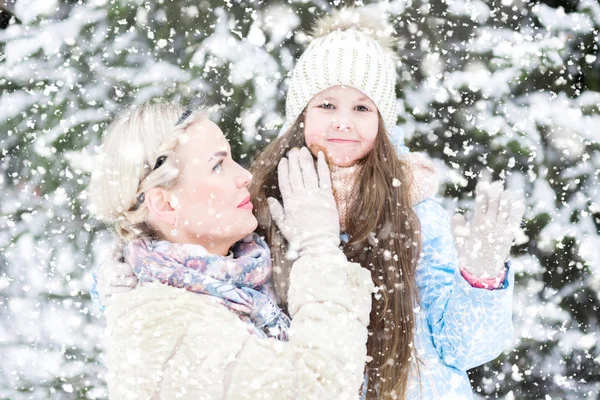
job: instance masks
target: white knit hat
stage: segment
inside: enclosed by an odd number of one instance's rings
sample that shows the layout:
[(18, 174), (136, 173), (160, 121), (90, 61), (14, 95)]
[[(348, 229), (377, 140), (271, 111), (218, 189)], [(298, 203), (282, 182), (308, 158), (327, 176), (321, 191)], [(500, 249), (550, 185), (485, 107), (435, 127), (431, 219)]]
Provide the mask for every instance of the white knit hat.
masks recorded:
[(395, 93), (396, 73), (394, 58), (387, 43), (391, 38), (382, 36), (382, 27), (387, 28), (381, 21), (370, 20), (367, 15), (355, 10), (343, 10), (332, 16), (321, 20), (316, 29), (316, 34), (323, 35), (313, 39), (296, 64), (290, 80), (286, 101), (286, 119), (288, 124), (293, 124), (314, 96), (331, 86), (342, 85), (353, 87), (367, 95), (375, 104), (384, 122), (386, 130), (391, 133), (396, 125), (396, 97)]

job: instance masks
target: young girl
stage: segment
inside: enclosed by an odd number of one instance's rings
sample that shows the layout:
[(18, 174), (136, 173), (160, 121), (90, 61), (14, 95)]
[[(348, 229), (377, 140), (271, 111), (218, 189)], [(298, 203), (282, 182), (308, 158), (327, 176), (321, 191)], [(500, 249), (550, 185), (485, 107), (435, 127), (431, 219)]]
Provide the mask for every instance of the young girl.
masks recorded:
[(339, 223), (324, 155), (319, 155), (318, 174), (308, 149), (291, 152), (281, 163), (278, 183), (285, 209), (278, 209), (278, 220), (287, 240), (296, 244), (299, 257), (294, 263), (289, 278), (288, 308), (290, 318), (278, 307), (270, 284), (271, 262), (268, 246), (253, 232), (257, 224), (248, 190), (252, 175), (231, 159), (230, 146), (219, 128), (203, 114), (166, 104), (149, 104), (129, 110), (114, 121), (103, 141), (103, 154), (92, 175), (90, 194), (97, 213), (112, 224), (125, 242), (124, 255), (141, 285), (115, 297), (106, 309), (107, 329), (105, 346), (109, 395), (110, 399), (355, 399), (362, 383), (369, 316), (373, 286), (369, 272), (356, 263), (349, 263), (339, 248)]
[(499, 184), (478, 184), (476, 213), (471, 227), (459, 215), (454, 219), (455, 246), (446, 211), (433, 198), (421, 199), (424, 175), (408, 158), (396, 156), (389, 135), (396, 123), (395, 63), (380, 21), (369, 20), (367, 15), (347, 10), (318, 22), (312, 41), (297, 63), (290, 79), (286, 104), (287, 132), (268, 146), (253, 164), (254, 181), (249, 190), (255, 203), (260, 232), (270, 245), (274, 264), (275, 291), (285, 306), (290, 263), (288, 255), (294, 253), (295, 243), (287, 241), (279, 230), (281, 189), (277, 184), (277, 164), (292, 148), (306, 146), (315, 154), (320, 149), (326, 153), (331, 169), (333, 186), (344, 237), (343, 250), (348, 259), (368, 268), (376, 285), (369, 325), (368, 354), (364, 394), (369, 399), (468, 399), (473, 397), (466, 371), (493, 359), (501, 353), (512, 332), (511, 310), (514, 275), (505, 261), (525, 207)]

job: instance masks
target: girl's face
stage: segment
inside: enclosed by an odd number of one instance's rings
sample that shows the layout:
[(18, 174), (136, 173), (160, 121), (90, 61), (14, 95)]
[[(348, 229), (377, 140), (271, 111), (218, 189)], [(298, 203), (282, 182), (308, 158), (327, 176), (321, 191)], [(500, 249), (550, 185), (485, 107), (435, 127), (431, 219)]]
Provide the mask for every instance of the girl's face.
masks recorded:
[(252, 175), (232, 159), (230, 146), (219, 127), (208, 119), (189, 125), (174, 155), (176, 164), (180, 167), (181, 171), (178, 185), (170, 191), (174, 199), (173, 207), (177, 212), (176, 228), (178, 232), (176, 237), (178, 242), (195, 243), (202, 245), (213, 253), (226, 251), (232, 244), (256, 230), (257, 222), (252, 212), (253, 207), (247, 187), (251, 181)]
[(339, 85), (330, 87), (316, 95), (308, 104), (305, 117), (304, 135), (307, 146), (311, 149), (325, 150), (332, 163), (338, 166), (350, 166), (365, 157), (374, 146), (379, 124), (378, 110), (372, 100), (360, 91), (352, 87)]

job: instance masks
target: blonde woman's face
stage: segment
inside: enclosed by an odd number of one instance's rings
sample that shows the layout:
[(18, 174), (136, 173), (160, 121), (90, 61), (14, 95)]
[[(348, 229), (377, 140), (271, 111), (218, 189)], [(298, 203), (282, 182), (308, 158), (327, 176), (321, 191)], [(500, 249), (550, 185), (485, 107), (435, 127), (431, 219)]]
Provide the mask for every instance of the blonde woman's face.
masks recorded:
[(374, 146), (379, 124), (378, 111), (373, 101), (360, 91), (354, 88), (346, 86), (333, 86), (316, 95), (309, 103), (306, 111), (304, 133), (306, 142), (309, 148), (325, 149), (329, 158), (333, 164), (340, 166), (350, 166), (366, 156)]
[(230, 146), (219, 127), (208, 119), (189, 125), (174, 155), (175, 161), (181, 171), (180, 179), (177, 187), (171, 190), (175, 200), (173, 206), (178, 212), (177, 229), (178, 241), (200, 244), (212, 252), (217, 248), (228, 247), (254, 231), (258, 224), (252, 212), (253, 207), (247, 187), (251, 180), (251, 174), (232, 159)]

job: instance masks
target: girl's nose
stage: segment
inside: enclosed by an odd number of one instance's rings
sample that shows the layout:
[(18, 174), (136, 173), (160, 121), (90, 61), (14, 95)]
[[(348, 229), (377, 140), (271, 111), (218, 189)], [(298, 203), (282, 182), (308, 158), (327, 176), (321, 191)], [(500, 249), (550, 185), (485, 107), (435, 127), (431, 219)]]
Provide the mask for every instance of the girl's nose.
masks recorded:
[(343, 132), (347, 132), (351, 130), (352, 125), (350, 119), (345, 117), (341, 117), (343, 118), (333, 118), (332, 121), (332, 125), (334, 129)]

